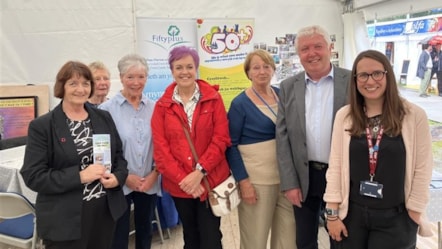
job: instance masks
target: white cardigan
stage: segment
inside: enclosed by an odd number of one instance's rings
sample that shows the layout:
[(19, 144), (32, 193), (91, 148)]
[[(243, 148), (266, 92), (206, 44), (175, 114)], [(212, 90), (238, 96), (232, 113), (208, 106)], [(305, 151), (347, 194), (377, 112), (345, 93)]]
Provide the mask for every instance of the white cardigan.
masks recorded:
[[(428, 123), (428, 119), (424, 110), (416, 105), (403, 99), (406, 110), (402, 126), (402, 135), (405, 146), (406, 154), (406, 161), (405, 184), (404, 188), (406, 208), (423, 214), (421, 218), (419, 229), (420, 236), (432, 236), (431, 228), (425, 217), (425, 213), (426, 207), (429, 201), (429, 187), (431, 179), (433, 164), (431, 136)], [(342, 220), (347, 216), (348, 208), (350, 187), (349, 148), (351, 136), (346, 130), (351, 127), (351, 120), (347, 115), (350, 109), (349, 105), (346, 105), (337, 112), (333, 128), (329, 167), (326, 174), (327, 185), (323, 200), (328, 203), (339, 203), (339, 218)]]

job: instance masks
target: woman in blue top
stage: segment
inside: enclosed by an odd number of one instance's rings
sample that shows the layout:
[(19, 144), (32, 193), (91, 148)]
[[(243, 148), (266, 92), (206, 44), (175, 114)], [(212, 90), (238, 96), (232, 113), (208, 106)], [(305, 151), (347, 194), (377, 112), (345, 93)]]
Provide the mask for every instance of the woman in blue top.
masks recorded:
[(134, 212), (134, 223), (136, 232), (135, 245), (135, 249), (150, 249), (152, 237), (152, 222), (157, 200), (157, 195), (160, 191), (159, 174), (154, 168), (153, 153), (152, 131), (150, 125), (154, 107), (154, 102), (146, 97), (143, 91), (148, 78), (148, 66), (145, 58), (137, 54), (128, 54), (120, 59), (118, 63), (118, 67), (120, 74), (120, 78), (123, 88), (114, 97), (100, 105), (99, 108), (109, 111), (115, 121), (117, 129), (122, 140), (124, 155), (128, 163), (129, 174), (123, 188), (128, 207), (123, 216), (119, 219), (113, 239), (112, 249), (127, 249), (129, 242), (130, 218), (131, 205), (133, 202)]
[(252, 85), (236, 97), (232, 102), (228, 113), (230, 134), (232, 145), (227, 151), (227, 157), (234, 177), (239, 182), (242, 201), (238, 209), (240, 232), (241, 249), (265, 249), (270, 230), (272, 231), (270, 244), (272, 249), (289, 248), (295, 248), (295, 224), (292, 206), (280, 191), (279, 185), (280, 181), (276, 156), (275, 129), (276, 116), (278, 107), (278, 88), (269, 86), (275, 70), (275, 64), (271, 55), (264, 50), (255, 50), (247, 55), (244, 65), (245, 73), (251, 81)]

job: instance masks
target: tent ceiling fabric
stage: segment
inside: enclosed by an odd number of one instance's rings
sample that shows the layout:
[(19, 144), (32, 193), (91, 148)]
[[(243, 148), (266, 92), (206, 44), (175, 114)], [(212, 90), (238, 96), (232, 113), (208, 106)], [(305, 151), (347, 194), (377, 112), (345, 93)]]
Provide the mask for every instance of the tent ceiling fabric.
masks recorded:
[(353, 0), (354, 3), (353, 4), (355, 9), (360, 9), (366, 7), (374, 6), (375, 5), (384, 3), (392, 0)]
[(361, 8), (360, 10), (364, 11), (367, 20), (373, 20), (376, 18), (383, 18), (397, 15), (401, 15), (406, 14), (410, 12), (418, 12), (442, 7), (440, 0), (418, 0), (420, 1), (412, 0), (384, 0), (381, 2), (378, 0), (353, 0), (355, 4), (357, 2), (380, 2), (375, 4), (365, 7)]
[(179, 0), (157, 1), (134, 0), (130, 1), (110, 0), (32, 0), (0, 0), (0, 83), (29, 83), (36, 84), (53, 82), (56, 73), (62, 64), (68, 60), (78, 60), (88, 63), (95, 60), (101, 60), (110, 67), (112, 80), (112, 90), (120, 88), (116, 63), (121, 56), (135, 51), (135, 31), (134, 20), (138, 17), (165, 18), (255, 18), (255, 41), (273, 44), (275, 36), (283, 36), (287, 33), (296, 33), (299, 28), (306, 25), (318, 24), (324, 26), (330, 32), (342, 37), (342, 21), (339, 17), (341, 10), (339, 1), (321, 0), (310, 1), (298, 0), (291, 1), (281, 0), (275, 0), (270, 5), (264, 0), (239, 1), (235, 0), (216, 1), (196, 0), (190, 2)]
[[(135, 0), (128, 1), (114, 0), (0, 0), (0, 84), (48, 84), (52, 88), (56, 73), (67, 60), (77, 60), (87, 63), (97, 60), (103, 61), (111, 70), (111, 96), (121, 89), (116, 63), (124, 54), (135, 52), (136, 38), (135, 21), (137, 17), (166, 18), (255, 18), (255, 42), (263, 42), (273, 45), (275, 37), (296, 33), (298, 29), (304, 26), (316, 24), (321, 25), (337, 38), (336, 49), (343, 52), (343, 21), (341, 17), (344, 3), (352, 0), (317, 0), (313, 1), (297, 0), (275, 0), (270, 3), (266, 0), (257, 0), (243, 1), (233, 0), (215, 1), (199, 0), (187, 1), (177, 0), (157, 1)], [(384, 3), (377, 4), (363, 9), (367, 18), (374, 18), (374, 13), (378, 13), (378, 17), (407, 12), (413, 4), (413, 10), (435, 8), (441, 0), (421, 0), (414, 4), (415, 0), (391, 0)], [(52, 98), (50, 106), (54, 106), (60, 101)]]

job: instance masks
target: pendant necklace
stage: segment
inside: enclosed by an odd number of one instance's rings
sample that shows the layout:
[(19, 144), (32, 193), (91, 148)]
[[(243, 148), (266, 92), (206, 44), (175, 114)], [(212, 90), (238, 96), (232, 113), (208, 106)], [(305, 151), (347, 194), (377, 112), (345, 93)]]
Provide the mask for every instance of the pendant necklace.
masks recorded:
[(378, 115), (368, 118), (368, 122), (370, 127), (371, 127), (372, 132), (372, 136), (375, 137), (379, 131), (381, 120), (381, 115), (382, 114)]

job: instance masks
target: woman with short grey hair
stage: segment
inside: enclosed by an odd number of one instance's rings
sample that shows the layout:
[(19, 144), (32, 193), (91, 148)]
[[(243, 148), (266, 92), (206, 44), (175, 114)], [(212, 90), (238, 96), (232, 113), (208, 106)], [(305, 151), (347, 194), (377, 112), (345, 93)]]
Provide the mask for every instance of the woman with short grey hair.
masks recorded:
[(98, 107), (109, 111), (114, 119), (123, 144), (124, 151), (124, 155), (128, 163), (129, 174), (123, 189), (128, 204), (128, 208), (122, 218), (118, 221), (112, 248), (117, 249), (127, 249), (130, 226), (130, 206), (133, 202), (134, 208), (134, 218), (136, 234), (136, 240), (135, 241), (137, 249), (147, 249), (151, 248), (152, 233), (152, 227), (151, 223), (154, 217), (154, 212), (157, 200), (157, 195), (160, 191), (160, 187), (158, 179), (159, 174), (155, 169), (153, 159), (152, 132), (150, 124), (155, 103), (142, 93), (147, 81), (148, 67), (145, 58), (137, 54), (128, 54), (120, 59), (118, 63), (118, 67), (123, 88), (117, 95)]

